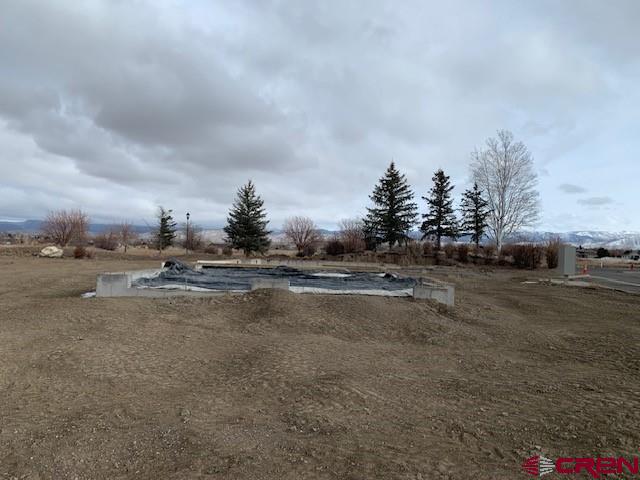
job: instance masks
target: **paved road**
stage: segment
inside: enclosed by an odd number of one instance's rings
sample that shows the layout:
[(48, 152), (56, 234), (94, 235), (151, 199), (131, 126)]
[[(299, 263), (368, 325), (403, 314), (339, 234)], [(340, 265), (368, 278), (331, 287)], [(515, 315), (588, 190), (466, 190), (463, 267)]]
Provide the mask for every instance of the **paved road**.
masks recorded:
[(593, 268), (588, 271), (589, 276), (586, 280), (605, 286), (625, 291), (632, 293), (636, 293), (640, 294), (640, 270), (635, 270), (616, 268)]

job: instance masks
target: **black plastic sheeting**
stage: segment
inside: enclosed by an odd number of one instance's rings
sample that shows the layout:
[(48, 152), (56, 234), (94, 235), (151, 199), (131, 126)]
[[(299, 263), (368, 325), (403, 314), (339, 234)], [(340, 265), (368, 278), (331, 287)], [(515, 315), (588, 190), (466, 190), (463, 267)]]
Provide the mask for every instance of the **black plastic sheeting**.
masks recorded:
[[(196, 287), (215, 290), (250, 290), (251, 280), (258, 278), (288, 278), (291, 286), (317, 288), (337, 290), (379, 290), (392, 291), (412, 288), (416, 283), (415, 279), (397, 276), (392, 274), (382, 274), (359, 272), (336, 272), (301, 270), (285, 266), (270, 268), (236, 267), (214, 267), (196, 271), (178, 260), (172, 259), (165, 262), (165, 268), (158, 276), (150, 278), (141, 278), (133, 282), (133, 286), (158, 287), (171, 285)], [(348, 275), (344, 277), (318, 276), (313, 273), (344, 273)]]

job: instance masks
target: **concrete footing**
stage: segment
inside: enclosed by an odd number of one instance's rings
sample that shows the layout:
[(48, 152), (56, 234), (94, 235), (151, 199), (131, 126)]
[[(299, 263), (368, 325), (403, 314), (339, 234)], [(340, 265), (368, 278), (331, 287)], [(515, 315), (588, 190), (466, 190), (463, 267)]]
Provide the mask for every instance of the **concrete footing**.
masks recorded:
[[(343, 269), (353, 267), (359, 270), (372, 270), (379, 271), (379, 265), (371, 263), (361, 263), (356, 266), (345, 264), (345, 262), (337, 261), (304, 260), (293, 258), (284, 259), (280, 258), (257, 258), (243, 259), (237, 258), (235, 259), (213, 260), (199, 260), (194, 263), (194, 270), (201, 270), (209, 268), (213, 268), (231, 266), (272, 267), (285, 266), (294, 267), (303, 269), (308, 268), (334, 268)], [(398, 269), (398, 265), (387, 265), (384, 269)]]
[(141, 271), (110, 273), (99, 274), (97, 278), (96, 293), (96, 297), (141, 297), (162, 298), (180, 296), (192, 296), (201, 297), (227, 293), (225, 292), (217, 292), (190, 290), (186, 288), (182, 289), (176, 285), (176, 288), (167, 289), (145, 288), (132, 287), (132, 282), (140, 278), (151, 277), (159, 274), (161, 270), (142, 270)]
[[(96, 297), (154, 297), (195, 296), (199, 297), (243, 292), (235, 292), (208, 290), (186, 285), (168, 285), (162, 288), (149, 288), (132, 286), (135, 281), (140, 278), (149, 278), (158, 275), (162, 270), (156, 269), (127, 272), (107, 273), (99, 274), (97, 278)], [(412, 290), (405, 290), (389, 292), (382, 290), (343, 291), (319, 291), (315, 289), (300, 287), (291, 287), (289, 279), (275, 277), (271, 278), (255, 278), (251, 280), (250, 287), (251, 291), (262, 289), (277, 289), (291, 291), (298, 293), (328, 293), (377, 295), (394, 296), (408, 296), (412, 294), (414, 299), (423, 299), (432, 300), (450, 306), (454, 306), (454, 286), (434, 281), (417, 285)]]
[(413, 290), (413, 297), (416, 299), (424, 299), (433, 300), (451, 307), (454, 306), (455, 289), (453, 285), (445, 284), (428, 284), (416, 285)]
[(262, 289), (274, 289), (289, 290), (290, 286), (290, 281), (286, 278), (256, 278), (251, 281), (251, 291)]
[(238, 265), (253, 266), (262, 265), (263, 263), (262, 259), (227, 259), (225, 260), (199, 260), (195, 262), (194, 269), (197, 271), (207, 268), (223, 267), (228, 266)]
[(131, 276), (126, 273), (104, 273), (97, 276), (96, 296), (101, 297), (109, 297), (126, 296), (129, 290), (131, 290)]

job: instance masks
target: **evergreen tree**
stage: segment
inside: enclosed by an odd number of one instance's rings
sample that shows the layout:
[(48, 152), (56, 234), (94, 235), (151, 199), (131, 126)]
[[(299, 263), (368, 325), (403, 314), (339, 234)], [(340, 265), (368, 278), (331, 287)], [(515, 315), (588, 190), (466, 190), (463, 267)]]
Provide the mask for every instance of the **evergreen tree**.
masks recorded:
[(367, 208), (368, 213), (364, 221), (364, 228), (367, 244), (374, 247), (381, 243), (388, 242), (390, 249), (397, 242), (406, 241), (410, 230), (416, 222), (417, 215), (417, 206), (413, 201), (413, 194), (407, 181), (405, 175), (399, 173), (393, 161), (383, 176), (379, 181), (370, 197), (374, 204), (373, 208)]
[(483, 193), (480, 189), (477, 183), (474, 183), (473, 188), (465, 191), (461, 202), (462, 222), (461, 228), (464, 233), (471, 234), (471, 239), (476, 245), (478, 249), (480, 241), (485, 233), (487, 226), (487, 219), (489, 212), (487, 207), (488, 203), (483, 197)]
[(159, 250), (161, 251), (173, 244), (176, 234), (177, 225), (172, 216), (172, 210), (165, 210), (163, 206), (159, 206), (157, 215), (158, 223), (155, 233), (156, 241)]
[(247, 257), (253, 252), (265, 253), (268, 250), (270, 243), (268, 236), (271, 232), (266, 230), (268, 222), (266, 219), (266, 213), (263, 207), (263, 200), (256, 193), (254, 184), (250, 181), (240, 188), (237, 193), (236, 199), (229, 213), (227, 224), (224, 228), (227, 238), (226, 240), (233, 248), (242, 249)]
[(458, 227), (452, 204), (451, 192), (455, 186), (450, 184), (450, 177), (445, 175), (441, 168), (432, 177), (434, 184), (430, 191), (430, 197), (421, 197), (428, 203), (429, 209), (428, 213), (423, 214), (423, 222), (421, 228), (423, 235), (423, 239), (428, 236), (434, 236), (436, 240), (436, 247), (438, 251), (441, 246), (441, 237), (448, 237), (456, 238), (458, 233)]

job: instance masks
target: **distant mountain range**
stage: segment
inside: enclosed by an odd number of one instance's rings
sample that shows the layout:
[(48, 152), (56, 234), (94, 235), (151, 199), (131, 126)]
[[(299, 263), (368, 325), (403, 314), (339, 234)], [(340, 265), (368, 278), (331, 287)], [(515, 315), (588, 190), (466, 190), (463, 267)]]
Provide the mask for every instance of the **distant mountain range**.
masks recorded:
[[(22, 222), (4, 221), (0, 221), (0, 233), (16, 233), (31, 234), (38, 233), (40, 230), (43, 222), (39, 220), (27, 220)], [(104, 224), (96, 223), (89, 225), (89, 233), (94, 234), (99, 234), (113, 227), (113, 224)], [(133, 227), (136, 232), (140, 234), (149, 233), (153, 228), (149, 226), (134, 225)]]
[(520, 235), (521, 239), (537, 243), (542, 243), (555, 238), (559, 237), (563, 242), (572, 244), (576, 246), (582, 246), (586, 248), (602, 247), (618, 249), (619, 248), (640, 249), (640, 232), (623, 231), (619, 232), (595, 231), (572, 231), (559, 233), (549, 232), (529, 232)]
[[(214, 243), (223, 243), (226, 237), (226, 233), (221, 229), (203, 229), (202, 233), (206, 241)], [(279, 243), (290, 243), (282, 230), (273, 229), (270, 235), (272, 242)], [(319, 229), (319, 232), (323, 238), (328, 239), (337, 233), (335, 231), (324, 229)]]
[[(640, 232), (623, 231), (619, 232), (594, 231), (547, 232), (543, 231), (532, 231), (513, 236), (512, 241), (528, 241), (536, 243), (542, 243), (558, 237), (564, 242), (587, 248), (598, 247), (640, 249)], [(30, 234), (39, 232), (42, 222), (38, 220), (28, 220), (21, 222), (0, 221), (0, 232)], [(222, 229), (203, 229), (203, 235), (207, 241), (218, 243), (224, 241), (225, 235)], [(95, 223), (90, 225), (89, 230), (91, 234), (99, 234), (110, 228), (110, 224)], [(136, 225), (134, 230), (143, 235), (151, 231), (153, 227), (145, 225)], [(271, 236), (273, 240), (277, 242), (285, 240), (282, 230), (274, 230)], [(333, 231), (322, 229), (321, 234), (327, 238), (337, 233)], [(413, 237), (419, 238), (419, 234), (415, 231)]]
[[(512, 236), (511, 241), (523, 241), (537, 243), (544, 243), (548, 241), (559, 237), (563, 242), (587, 248), (601, 247), (619, 249), (619, 248), (640, 249), (640, 232), (616, 232), (594, 231), (578, 231), (555, 233), (557, 232), (548, 232), (534, 231)], [(220, 229), (213, 229), (211, 230), (204, 230), (203, 233), (207, 241), (217, 243), (223, 242), (226, 234)], [(271, 235), (273, 241), (278, 242), (287, 242), (284, 233), (280, 230), (274, 230)], [(325, 238), (329, 238), (338, 232), (327, 230), (320, 230), (320, 232)], [(415, 239), (421, 239), (421, 232), (412, 232), (411, 237)], [(469, 241), (469, 236), (463, 236), (458, 241)]]

